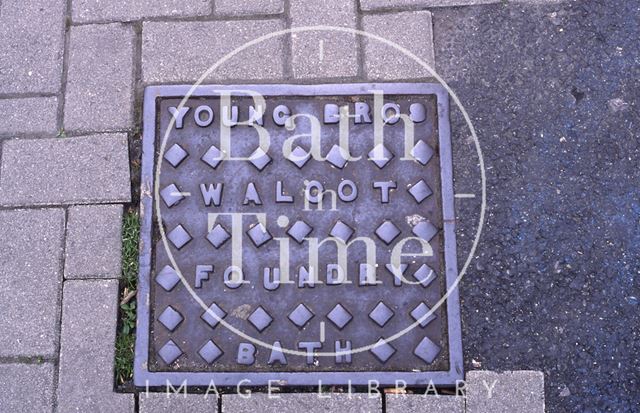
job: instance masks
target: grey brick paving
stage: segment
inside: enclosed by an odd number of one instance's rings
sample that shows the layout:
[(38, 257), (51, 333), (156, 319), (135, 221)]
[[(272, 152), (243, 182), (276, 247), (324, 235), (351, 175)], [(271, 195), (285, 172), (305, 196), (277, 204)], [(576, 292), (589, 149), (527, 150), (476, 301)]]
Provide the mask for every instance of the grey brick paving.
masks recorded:
[(167, 16), (176, 17), (203, 16), (211, 13), (211, 0), (123, 0), (119, 1), (101, 0), (73, 0), (72, 5), (72, 18), (74, 22), (79, 23), (113, 21), (132, 21), (147, 18)]
[(31, 98), (5, 99), (0, 100), (0, 134), (7, 136), (25, 134), (36, 134), (51, 135), (56, 133), (57, 129), (57, 119), (58, 99), (55, 97), (35, 97)]
[(469, 371), (466, 376), (467, 408), (467, 413), (483, 413), (487, 412), (498, 413), (508, 413), (512, 412), (527, 413), (544, 413), (545, 409), (544, 396), (544, 377), (542, 372), (534, 371), (512, 371), (500, 373), (488, 371)]
[[(378, 15), (368, 15), (363, 17), (363, 30), (382, 37), (395, 43), (407, 49), (423, 60), (433, 68), (434, 64), (433, 34), (432, 27), (432, 16), (429, 10)], [(365, 68), (366, 76), (370, 79), (380, 79), (387, 80), (400, 79), (423, 78), (431, 77), (427, 70), (405, 54), (396, 49), (377, 40), (366, 38), (364, 42), (365, 46)]]
[(51, 412), (52, 408), (54, 383), (54, 366), (50, 363), (44, 363), (40, 364), (0, 364), (0, 388), (2, 388), (2, 392), (0, 392), (0, 411), (14, 413)]
[(68, 212), (65, 269), (64, 278), (119, 278), (121, 273), (121, 249), (122, 243), (121, 226), (123, 209), (121, 205), (100, 205), (98, 206), (82, 206), (70, 208)]
[[(295, 32), (291, 34), (292, 54), (292, 69), (294, 77), (303, 79), (310, 78), (349, 77), (358, 75), (358, 40), (356, 35), (344, 32), (330, 31)], [(291, 28), (308, 26), (325, 25), (351, 28), (355, 30), (357, 21), (355, 3), (351, 1), (329, 0), (320, 2), (312, 0), (291, 0), (290, 5)]]
[(386, 413), (402, 413), (406, 412), (421, 413), (464, 413), (465, 403), (463, 397), (459, 397), (444, 395), (432, 395), (405, 394), (403, 395), (386, 395)]
[(71, 28), (69, 44), (69, 63), (66, 88), (64, 128), (68, 131), (110, 131), (131, 128), (133, 121), (133, 91), (134, 75), (133, 71), (134, 33), (132, 26), (115, 23), (113, 24), (77, 26)]
[(504, 2), (502, 0), (360, 0), (361, 9), (366, 11), (377, 10), (388, 10), (396, 8), (409, 7), (444, 7), (457, 6), (476, 5), (498, 3)]
[(284, 12), (284, 0), (256, 0), (252, 1), (240, 0), (216, 0), (215, 5), (215, 15), (226, 16), (258, 15), (263, 14), (278, 14)]
[(177, 394), (163, 392), (159, 393), (145, 393), (143, 392), (139, 394), (139, 413), (216, 413), (218, 400), (216, 395), (212, 393), (206, 396), (202, 394), (190, 394), (184, 395), (183, 393)]
[(57, 339), (59, 316), (59, 303), (61, 290), (64, 225), (64, 211), (59, 209), (0, 211), (0, 275), (2, 279), (0, 286), (1, 307), (0, 328), (0, 356), (7, 357), (35, 356), (54, 357), (57, 349)]
[[(61, 208), (0, 211), (0, 273), (3, 277), (0, 357), (55, 357), (60, 342), (59, 385), (54, 396), (55, 365), (49, 363), (0, 363), (0, 411), (50, 411), (55, 397), (60, 411), (134, 412), (134, 395), (113, 393), (113, 362), (118, 303), (118, 280), (76, 280), (72, 278), (118, 278), (120, 271), (122, 205), (69, 207), (65, 235), (65, 213)], [(0, 206), (19, 206), (125, 202), (130, 200), (128, 148), (125, 134), (103, 134), (75, 138), (11, 139), (0, 143)], [(0, 94), (36, 94), (44, 96), (0, 99), (0, 137), (57, 134), (58, 98), (51, 96), (61, 90), (66, 0), (0, 0)], [(67, 131), (84, 133), (133, 129), (135, 35), (132, 24), (110, 23), (70, 27), (64, 125)], [(284, 0), (216, 0), (214, 12), (218, 18), (282, 14), (269, 19), (222, 21), (144, 22), (142, 36), (142, 79), (148, 83), (195, 81), (216, 60), (247, 41), (285, 27)], [(362, 21), (363, 28), (405, 46), (432, 65), (434, 61), (431, 12), (402, 9), (499, 3), (503, 0), (359, 0), (362, 10), (385, 10), (391, 13), (364, 15)], [(468, 412), (544, 412), (544, 379), (540, 372), (475, 372), (467, 375)], [(313, 32), (291, 35), (291, 72), (296, 79), (357, 77), (359, 40), (350, 34)], [(70, 13), (74, 23), (128, 22), (150, 18), (183, 18), (212, 15), (212, 0), (72, 0)], [(265, 394), (253, 393), (249, 399), (234, 394), (222, 397), (223, 412), (285, 411), (322, 412), (327, 411), (382, 412), (382, 398), (370, 398), (365, 394), (323, 394), (277, 394), (273, 400)], [(240, 53), (206, 81), (279, 80), (285, 77), (285, 36), (280, 36)], [(289, 0), (291, 27), (325, 24), (357, 28), (356, 2)], [(424, 78), (429, 74), (402, 54), (376, 42), (365, 40), (365, 76), (377, 80)], [(167, 397), (162, 393), (139, 396), (140, 412), (216, 412), (217, 398), (197, 395)], [(464, 400), (455, 396), (386, 396), (386, 411), (463, 412)], [(63, 250), (65, 257), (64, 303), (60, 302), (62, 283)], [(516, 0), (520, 3), (554, 3), (558, 0)], [(62, 304), (62, 327), (57, 325)]]
[(21, 205), (41, 205), (122, 202), (128, 202), (130, 198), (130, 182), (127, 137), (123, 134), (100, 134), (85, 137), (40, 139), (14, 139), (3, 142), (0, 172), (0, 205), (10, 206)]
[(323, 393), (322, 396), (327, 398), (319, 398), (318, 393), (294, 393), (280, 394), (272, 393), (270, 397), (279, 397), (270, 399), (268, 394), (254, 392), (247, 399), (247, 395), (222, 395), (222, 413), (244, 413), (263, 412), (267, 413), (296, 412), (312, 413), (331, 412), (370, 413), (382, 411), (382, 397), (375, 397), (369, 398), (368, 394), (357, 393), (351, 394)]
[(64, 16), (66, 0), (1, 0), (0, 5), (0, 72), (0, 93), (57, 93), (61, 87), (62, 66), (64, 42)]
[[(182, 23), (162, 22), (145, 22), (143, 26), (142, 63), (142, 77), (145, 82), (191, 82), (197, 80), (205, 71), (226, 54), (245, 43), (268, 33), (284, 29), (284, 22), (280, 20), (241, 20), (235, 21), (183, 22)], [(278, 36), (251, 47), (235, 56), (208, 77), (208, 81), (235, 79), (253, 80), (258, 79), (279, 79), (283, 77), (284, 57), (284, 36)]]
[(62, 412), (134, 412), (134, 394), (118, 394), (113, 392), (114, 378), (114, 359), (118, 301), (118, 282), (114, 280), (73, 280), (64, 282), (59, 373), (57, 393), (58, 410)]

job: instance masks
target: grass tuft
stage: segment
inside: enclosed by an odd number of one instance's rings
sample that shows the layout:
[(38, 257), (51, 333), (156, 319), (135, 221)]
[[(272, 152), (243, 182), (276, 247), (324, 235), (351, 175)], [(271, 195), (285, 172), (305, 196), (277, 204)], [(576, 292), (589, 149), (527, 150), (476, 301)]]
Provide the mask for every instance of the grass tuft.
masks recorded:
[(138, 213), (134, 211), (130, 211), (124, 215), (123, 222), (122, 236), (123, 240), (122, 245), (122, 279), (124, 283), (124, 287), (132, 291), (136, 289), (139, 265), (138, 258), (138, 246), (140, 227)]
[(133, 376), (133, 366), (136, 317), (136, 302), (135, 297), (139, 265), (138, 260), (138, 244), (140, 227), (138, 213), (134, 211), (127, 211), (123, 218), (122, 237), (122, 277), (121, 281), (122, 289), (120, 300), (120, 319), (116, 341), (115, 362), (115, 374), (117, 383), (121, 385), (131, 380)]

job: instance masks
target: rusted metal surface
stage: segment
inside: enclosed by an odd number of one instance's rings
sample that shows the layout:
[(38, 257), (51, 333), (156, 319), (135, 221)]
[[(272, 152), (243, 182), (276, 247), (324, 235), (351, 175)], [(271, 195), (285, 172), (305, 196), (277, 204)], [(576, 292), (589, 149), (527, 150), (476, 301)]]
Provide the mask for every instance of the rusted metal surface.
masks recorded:
[[(364, 384), (373, 379), (383, 385), (403, 380), (410, 384), (453, 384), (462, 374), (459, 309), (457, 290), (441, 305), (437, 306), (456, 276), (452, 181), (447, 96), (438, 85), (394, 84), (390, 85), (256, 86), (235, 88), (256, 90), (265, 96), (266, 107), (261, 126), (269, 133), (269, 147), (261, 150), (256, 128), (242, 124), (230, 127), (231, 157), (248, 160), (223, 159), (220, 123), (225, 119), (241, 122), (248, 120), (255, 103), (249, 96), (232, 96), (226, 117), (217, 91), (228, 87), (199, 87), (180, 111), (180, 102), (189, 87), (153, 87), (146, 89), (144, 123), (142, 255), (136, 357), (136, 385), (163, 385), (167, 380), (177, 385), (186, 379), (189, 385), (235, 385), (244, 379), (257, 386), (274, 379), (285, 385)], [(393, 115), (397, 110), (413, 122), (415, 140), (406, 144), (404, 120), (391, 117), (383, 128), (384, 140), (381, 147), (374, 144), (373, 102), (370, 89), (384, 90), (384, 113)], [(322, 161), (311, 156), (310, 138), (296, 138), (287, 157), (283, 149), (286, 139), (311, 131), (311, 122), (303, 113), (319, 119)], [(349, 106), (348, 135), (351, 160), (339, 146), (338, 107)], [(402, 256), (402, 265), (394, 272), (390, 255), (408, 236), (402, 253), (423, 251), (420, 239), (431, 247), (432, 255)], [(342, 241), (321, 243), (315, 270), (310, 259), (313, 237), (320, 242), (329, 236)], [(370, 238), (375, 250), (375, 266), (368, 269), (366, 244), (361, 238)], [(346, 270), (339, 266), (338, 245), (348, 243)], [(242, 284), (237, 282), (232, 260), (241, 251)], [(317, 201), (317, 189), (325, 194), (321, 206)], [(295, 115), (295, 124), (287, 125), (286, 117)], [(166, 239), (162, 238), (157, 222), (162, 222)], [(234, 234), (233, 219), (241, 230)], [(157, 181), (159, 198), (154, 197)]]

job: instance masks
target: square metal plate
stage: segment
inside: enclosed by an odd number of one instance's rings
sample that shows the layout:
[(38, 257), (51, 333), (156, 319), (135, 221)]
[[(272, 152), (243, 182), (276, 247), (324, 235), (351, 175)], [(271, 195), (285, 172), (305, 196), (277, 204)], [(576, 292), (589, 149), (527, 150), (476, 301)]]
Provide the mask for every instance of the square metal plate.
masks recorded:
[[(452, 385), (463, 376), (458, 288), (450, 289), (457, 275), (448, 94), (436, 84), (329, 84), (325, 85), (210, 85), (196, 87), (180, 108), (192, 86), (152, 86), (145, 89), (141, 202), (141, 244), (137, 334), (134, 376), (136, 386), (190, 385), (207, 386), (264, 385), (273, 380), (282, 386), (365, 385), (373, 381), (381, 386), (406, 385)], [(264, 116), (252, 118), (269, 136), (269, 146), (260, 145), (258, 128), (245, 124), (232, 125), (226, 147), (220, 123), (237, 121), (249, 120), (250, 106), (258, 107), (247, 91), (252, 90), (264, 97)], [(373, 153), (375, 131), (374, 92), (383, 93), (384, 144)], [(314, 126), (321, 129), (320, 157), (309, 157), (313, 145), (307, 135)], [(340, 124), (348, 134), (351, 159), (339, 146)], [(393, 251), (404, 253), (399, 269), (389, 265)], [(348, 106), (351, 118), (341, 123), (335, 111)], [(407, 118), (413, 122), (414, 140), (405, 140)], [(310, 260), (313, 238), (320, 242), (317, 261)], [(340, 240), (349, 243), (345, 261), (339, 261)], [(373, 251), (375, 266), (366, 267), (367, 254)], [(317, 190), (324, 191), (322, 206), (316, 202)], [(228, 96), (230, 105), (223, 108), (221, 96)], [(316, 125), (306, 114), (318, 119)]]

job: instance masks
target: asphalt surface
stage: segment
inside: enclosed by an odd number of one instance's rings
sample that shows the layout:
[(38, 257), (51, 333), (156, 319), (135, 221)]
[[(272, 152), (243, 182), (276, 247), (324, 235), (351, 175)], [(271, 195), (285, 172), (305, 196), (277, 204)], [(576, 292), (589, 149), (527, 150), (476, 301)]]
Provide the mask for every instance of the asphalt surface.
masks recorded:
[[(548, 411), (555, 412), (640, 412), (640, 187), (640, 1), (569, 1), (545, 6), (509, 4), (436, 10), (434, 14), (437, 70), (447, 80), (468, 111), (479, 134), (487, 175), (487, 220), (476, 253), (462, 286), (464, 342), (466, 368), (496, 370), (531, 369), (544, 371)], [(479, 193), (477, 155), (459, 115), (455, 122), (456, 191)], [(458, 200), (460, 260), (465, 259), (475, 228), (479, 199)]]

